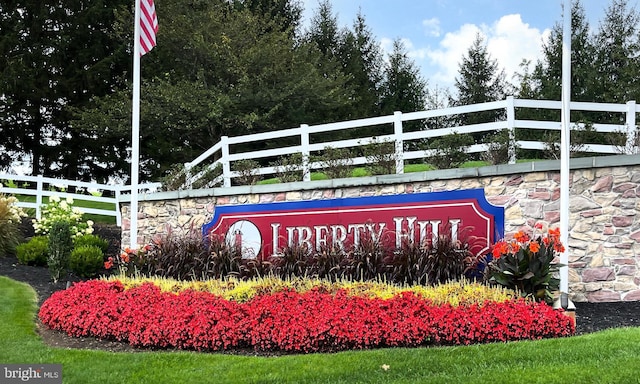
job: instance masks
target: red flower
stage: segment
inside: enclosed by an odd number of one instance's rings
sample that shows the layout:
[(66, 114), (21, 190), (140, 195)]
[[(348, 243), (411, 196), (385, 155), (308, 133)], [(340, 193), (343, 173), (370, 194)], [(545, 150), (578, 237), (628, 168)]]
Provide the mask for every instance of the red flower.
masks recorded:
[(494, 259), (498, 259), (504, 254), (508, 252), (508, 246), (506, 242), (502, 241), (495, 244), (492, 252)]

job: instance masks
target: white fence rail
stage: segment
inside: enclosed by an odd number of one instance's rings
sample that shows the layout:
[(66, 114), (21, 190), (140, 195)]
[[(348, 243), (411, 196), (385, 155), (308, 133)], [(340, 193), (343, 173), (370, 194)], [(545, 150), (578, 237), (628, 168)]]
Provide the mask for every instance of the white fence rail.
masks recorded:
[[(233, 137), (223, 136), (220, 141), (191, 162), (184, 165), (187, 171), (187, 185), (199, 175), (191, 175), (191, 170), (213, 156), (216, 160), (206, 165), (207, 169), (220, 165), (223, 173), (214, 182), (221, 182), (224, 187), (232, 186), (232, 178), (240, 176), (239, 172), (231, 170), (233, 162), (246, 159), (263, 159), (300, 153), (303, 155), (302, 173), (304, 181), (309, 181), (312, 170), (321, 168), (322, 164), (308, 161), (312, 152), (322, 151), (325, 147), (340, 148), (353, 148), (371, 143), (374, 137), (329, 141), (312, 142), (311, 135), (341, 131), (345, 132), (359, 128), (386, 126), (388, 131), (394, 132), (374, 136), (379, 141), (389, 140), (395, 143), (396, 173), (404, 173), (404, 161), (428, 157), (432, 152), (423, 150), (405, 151), (405, 144), (414, 141), (436, 138), (454, 133), (469, 133), (492, 132), (505, 129), (509, 130), (510, 137), (514, 138), (516, 129), (535, 129), (553, 131), (561, 131), (561, 121), (520, 120), (516, 118), (516, 110), (537, 109), (561, 110), (561, 101), (518, 99), (509, 96), (506, 100), (457, 107), (408, 113), (396, 112), (392, 115), (372, 118), (310, 126), (304, 124), (297, 128)], [(636, 114), (640, 111), (634, 100), (624, 104), (573, 102), (569, 105), (572, 111), (587, 111), (616, 113), (620, 115), (621, 124), (608, 124), (593, 122), (594, 132), (614, 132), (626, 134), (628, 143), (635, 143)], [(408, 132), (403, 131), (403, 123), (413, 121), (423, 122), (433, 119), (490, 110), (505, 110), (506, 119), (502, 121), (448, 128), (430, 129)], [(538, 141), (513, 140), (509, 150), (510, 158), (509, 163), (516, 163), (516, 147), (527, 150), (545, 150), (546, 143)], [(613, 154), (620, 153), (621, 149), (613, 145), (593, 144), (585, 144), (580, 151), (601, 154)], [(231, 147), (249, 143), (264, 143), (265, 147), (274, 148), (254, 151), (232, 151)], [(489, 149), (487, 144), (474, 144), (467, 149), (467, 153), (481, 153)], [(274, 174), (278, 171), (274, 166), (258, 168), (255, 173), (262, 175)], [(292, 139), (300, 144), (281, 147), (277, 142), (282, 139)], [(367, 159), (362, 157), (351, 158), (353, 165), (367, 164)], [(627, 146), (626, 151), (633, 149)]]
[[(131, 185), (110, 185), (84, 182), (38, 176), (25, 176), (0, 173), (0, 193), (24, 196), (35, 196), (35, 202), (19, 201), (16, 206), (29, 209), (35, 209), (37, 219), (41, 219), (41, 210), (45, 197), (57, 196), (61, 199), (71, 198), (75, 201), (86, 201), (101, 202), (114, 205), (112, 209), (104, 209), (90, 208), (74, 205), (83, 213), (115, 217), (117, 226), (121, 226), (122, 220), (119, 201), (122, 193), (131, 191)], [(140, 191), (153, 190), (160, 187), (160, 183), (139, 184)], [(73, 188), (75, 192), (66, 192)]]

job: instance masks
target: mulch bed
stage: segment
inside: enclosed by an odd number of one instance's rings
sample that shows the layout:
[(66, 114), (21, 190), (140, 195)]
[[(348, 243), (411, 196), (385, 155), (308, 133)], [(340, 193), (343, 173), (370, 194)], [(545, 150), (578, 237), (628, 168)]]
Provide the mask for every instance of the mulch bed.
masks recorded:
[[(583, 334), (617, 327), (640, 326), (640, 302), (579, 303), (575, 303), (576, 309), (576, 321), (577, 325), (576, 334)], [(0, 275), (31, 285), (38, 294), (38, 307), (55, 291), (63, 289), (73, 282), (83, 280), (75, 276), (69, 276), (63, 281), (56, 283), (52, 282), (47, 268), (20, 265), (15, 257), (0, 258)], [(130, 352), (143, 350), (132, 347), (125, 343), (101, 340), (94, 338), (77, 338), (68, 336), (60, 332), (50, 330), (38, 322), (38, 332), (46, 344), (54, 347), (84, 349), (96, 349), (116, 352), (123, 351)], [(253, 354), (252, 352), (245, 351), (240, 354)]]

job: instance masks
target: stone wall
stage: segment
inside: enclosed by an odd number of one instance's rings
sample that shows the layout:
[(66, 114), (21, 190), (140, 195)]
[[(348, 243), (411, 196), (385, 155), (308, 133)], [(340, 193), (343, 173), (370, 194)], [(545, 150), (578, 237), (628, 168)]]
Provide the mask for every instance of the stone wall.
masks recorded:
[[(505, 234), (507, 238), (520, 229), (531, 230), (536, 223), (541, 222), (546, 226), (558, 227), (560, 218), (560, 165), (557, 160), (532, 163), (372, 177), (269, 185), (236, 187), (160, 193), (141, 196), (139, 200), (138, 227), (138, 244), (144, 244), (157, 235), (165, 234), (169, 231), (186, 231), (192, 228), (198, 229), (211, 219), (216, 205), (275, 202), (425, 192), (479, 188), (483, 188), (488, 201), (492, 204), (505, 207)], [(569, 289), (573, 301), (619, 301), (640, 300), (640, 256), (640, 223), (636, 216), (640, 206), (640, 155), (575, 159), (571, 161), (569, 221)], [(123, 219), (123, 244), (129, 244), (129, 205), (125, 202), (122, 207)]]

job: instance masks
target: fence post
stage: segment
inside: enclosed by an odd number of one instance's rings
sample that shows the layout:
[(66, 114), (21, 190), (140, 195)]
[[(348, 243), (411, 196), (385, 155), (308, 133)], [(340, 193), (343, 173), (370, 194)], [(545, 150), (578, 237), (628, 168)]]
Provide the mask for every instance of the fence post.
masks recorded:
[(115, 186), (114, 191), (115, 203), (116, 219), (116, 223), (118, 227), (122, 227), (122, 216), (120, 208), (121, 188), (121, 186)]
[(187, 189), (191, 189), (192, 184), (191, 175), (192, 177), (191, 173), (192, 167), (190, 162), (186, 163), (184, 163), (185, 181), (185, 188)]
[(627, 145), (625, 146), (626, 154), (631, 154), (638, 153), (636, 131), (636, 100), (626, 102), (627, 108), (626, 115), (627, 141)]
[(514, 96), (508, 96), (506, 100), (507, 102), (506, 110), (507, 120), (507, 126), (509, 138), (508, 147), (508, 164), (515, 164), (516, 162), (515, 132), (515, 115)]
[(36, 219), (39, 220), (41, 219), (41, 206), (43, 203), (43, 176), (44, 175), (41, 174), (37, 175), (37, 181), (36, 188), (37, 192), (36, 197)]
[(221, 158), (220, 160), (222, 164), (223, 172), (223, 187), (231, 187), (231, 173), (229, 157), (229, 146), (228, 142), (229, 136), (221, 136)]
[(394, 130), (395, 152), (396, 174), (404, 174), (404, 166), (403, 143), (403, 135), (402, 116), (402, 112), (398, 111), (394, 111)]
[(309, 126), (307, 124), (303, 124), (300, 126), (301, 130), (301, 147), (302, 161), (303, 181), (306, 182), (311, 181), (310, 160), (310, 152), (309, 148), (310, 142)]

